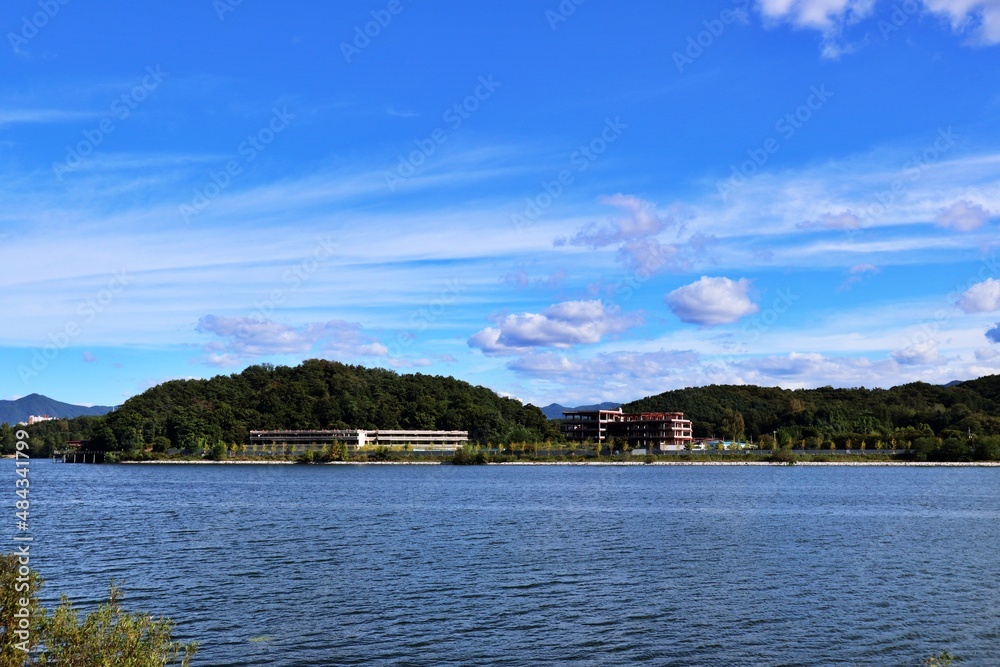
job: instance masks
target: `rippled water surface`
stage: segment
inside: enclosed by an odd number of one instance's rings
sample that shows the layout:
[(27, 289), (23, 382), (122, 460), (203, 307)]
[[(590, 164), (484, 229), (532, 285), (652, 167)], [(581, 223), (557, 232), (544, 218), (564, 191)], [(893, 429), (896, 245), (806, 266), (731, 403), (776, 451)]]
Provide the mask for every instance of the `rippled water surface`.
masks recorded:
[[(84, 606), (103, 596), (110, 578), (124, 579), (127, 608), (165, 614), (177, 621), (179, 638), (201, 642), (195, 665), (705, 665), (921, 665), (925, 657), (945, 649), (964, 658), (963, 665), (1000, 665), (1000, 468), (582, 467), (64, 465), (35, 460), (32, 464), (33, 561), (46, 579), (46, 598), (64, 592)], [(5, 460), (6, 476), (13, 481), (13, 463)]]

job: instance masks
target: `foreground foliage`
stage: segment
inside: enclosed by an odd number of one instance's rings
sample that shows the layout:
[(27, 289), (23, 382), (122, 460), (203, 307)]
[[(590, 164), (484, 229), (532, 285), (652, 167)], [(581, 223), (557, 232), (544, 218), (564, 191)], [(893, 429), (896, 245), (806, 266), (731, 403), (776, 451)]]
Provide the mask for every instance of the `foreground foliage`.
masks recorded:
[[(121, 604), (122, 590), (112, 583), (108, 601), (82, 617), (65, 596), (50, 615), (39, 604), (36, 593), (42, 582), (36, 573), (31, 572), (26, 590), (17, 590), (25, 578), (17, 573), (20, 565), (15, 555), (5, 555), (0, 560), (0, 667), (24, 667), (44, 665), (54, 667), (164, 667), (169, 665), (188, 666), (197, 648), (194, 644), (183, 645), (172, 640), (174, 624), (166, 618), (154, 618), (148, 613), (126, 613)], [(19, 613), (24, 616), (18, 601), (22, 596), (29, 602), (29, 645), (19, 647), (21, 640), (13, 630), (19, 627)]]

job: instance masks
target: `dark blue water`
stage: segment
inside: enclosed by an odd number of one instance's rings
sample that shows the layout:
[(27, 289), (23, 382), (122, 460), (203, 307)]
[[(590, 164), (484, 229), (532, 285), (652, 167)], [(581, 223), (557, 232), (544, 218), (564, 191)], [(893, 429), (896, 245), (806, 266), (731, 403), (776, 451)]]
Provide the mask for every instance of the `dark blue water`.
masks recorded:
[[(67, 465), (36, 461), (33, 465), (34, 563), (45, 577), (48, 597), (64, 592), (85, 607), (105, 595), (110, 578), (125, 579), (126, 607), (166, 615), (178, 622), (177, 636), (202, 644), (195, 665), (722, 665), (917, 665), (943, 649), (964, 658), (963, 665), (1000, 665), (1000, 469), (741, 467), (146, 466)], [(2, 468), (13, 492), (13, 463), (5, 460)]]

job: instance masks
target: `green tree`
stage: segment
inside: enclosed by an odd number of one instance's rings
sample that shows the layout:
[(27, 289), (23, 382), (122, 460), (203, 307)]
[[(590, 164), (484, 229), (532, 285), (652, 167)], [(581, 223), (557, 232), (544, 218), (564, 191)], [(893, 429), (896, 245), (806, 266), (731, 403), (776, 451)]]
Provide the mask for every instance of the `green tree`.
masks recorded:
[(330, 460), (343, 461), (348, 459), (348, 447), (346, 443), (342, 441), (335, 441), (330, 446)]
[[(32, 570), (26, 575), (22, 575), (19, 570), (22, 565), (15, 554), (4, 554), (0, 559), (0, 667), (19, 667), (26, 664), (27, 653), (24, 649), (32, 650), (38, 645), (41, 634), (39, 629), (44, 618), (44, 612), (39, 605), (37, 594), (42, 582), (39, 576)], [(29, 604), (22, 607), (20, 603), (22, 599)]]
[(10, 425), (4, 423), (0, 425), (0, 454), (10, 454), (14, 453), (16, 444), (15, 431)]
[(155, 619), (147, 613), (128, 613), (121, 607), (122, 591), (112, 583), (108, 602), (81, 617), (65, 596), (51, 615), (38, 603), (37, 593), (43, 582), (32, 569), (23, 575), (23, 565), (15, 554), (0, 555), (0, 667), (32, 667), (38, 665), (57, 667), (165, 667), (173, 665), (188, 666), (197, 649), (195, 644), (183, 645), (172, 640), (174, 624), (165, 618)]
[(221, 441), (217, 441), (210, 449), (208, 456), (211, 460), (218, 461), (224, 460), (227, 455), (227, 448), (225, 443)]
[(159, 453), (164, 453), (171, 448), (171, 441), (165, 436), (160, 435), (153, 438), (152, 443), (152, 451)]
[(43, 651), (38, 657), (36, 664), (57, 667), (161, 667), (168, 665), (188, 666), (197, 648), (194, 644), (183, 645), (172, 640), (174, 624), (165, 618), (154, 619), (149, 613), (126, 613), (121, 605), (122, 591), (112, 583), (108, 602), (102, 604), (94, 611), (81, 617), (65, 595), (49, 619), (45, 619), (42, 624)]
[(724, 437), (734, 442), (738, 442), (745, 439), (745, 423), (743, 415), (738, 411), (727, 408), (724, 413), (722, 424), (722, 432)]

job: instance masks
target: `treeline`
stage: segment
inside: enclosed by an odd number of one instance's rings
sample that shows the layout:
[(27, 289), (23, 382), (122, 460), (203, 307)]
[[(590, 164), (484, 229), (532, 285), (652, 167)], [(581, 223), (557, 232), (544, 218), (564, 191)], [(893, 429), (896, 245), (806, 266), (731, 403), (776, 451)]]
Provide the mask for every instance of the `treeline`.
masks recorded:
[(182, 380), (166, 382), (130, 399), (113, 412), (102, 417), (55, 420), (30, 427), (33, 449), (43, 455), (72, 439), (89, 440), (89, 448), (98, 451), (136, 453), (151, 448), (155, 453), (175, 449), (199, 455), (248, 443), (250, 429), (398, 429), (467, 430), (475, 443), (537, 442), (559, 437), (557, 426), (549, 423), (538, 408), (453, 378), (418, 374), (399, 375), (393, 371), (352, 366), (323, 360), (309, 360), (296, 367), (254, 365), (240, 373), (203, 380)]
[(836, 389), (829, 387), (807, 390), (791, 390), (743, 385), (716, 385), (671, 391), (623, 405), (624, 411), (682, 411), (693, 421), (694, 437), (749, 438), (769, 444), (776, 433), (778, 446), (792, 447), (853, 449), (912, 448), (928, 458), (1000, 458), (1000, 450), (991, 455), (982, 448), (996, 449), (990, 436), (1000, 436), (1000, 376), (987, 376), (951, 386), (912, 383), (888, 389)]

